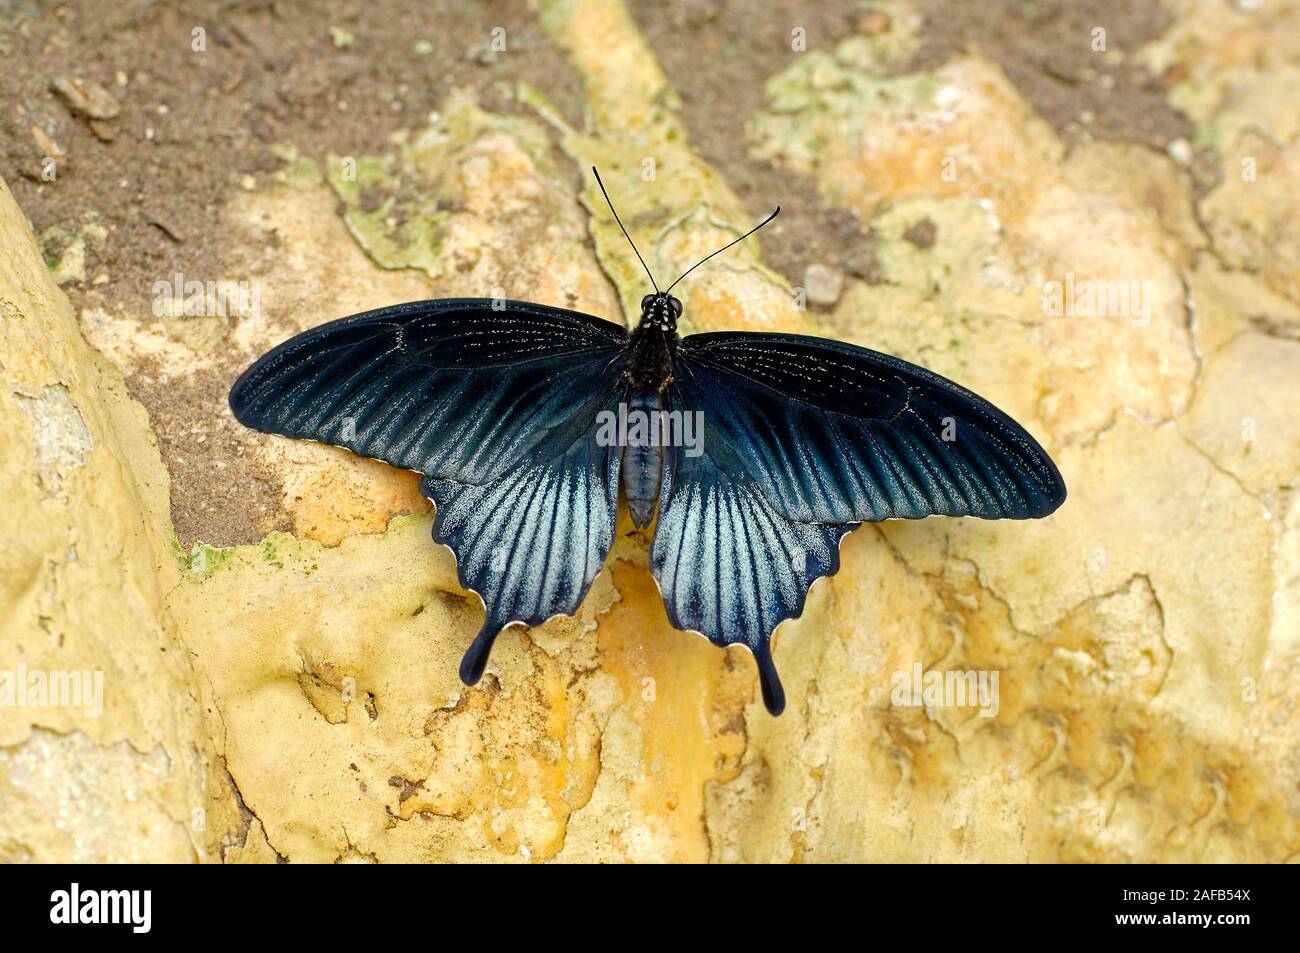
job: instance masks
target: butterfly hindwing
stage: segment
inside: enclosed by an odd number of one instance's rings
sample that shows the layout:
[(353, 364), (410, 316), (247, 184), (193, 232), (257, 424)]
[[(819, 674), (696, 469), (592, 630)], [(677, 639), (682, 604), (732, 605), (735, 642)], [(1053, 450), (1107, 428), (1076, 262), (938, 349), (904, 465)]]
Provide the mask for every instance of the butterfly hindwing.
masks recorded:
[[(433, 537), (455, 551), (461, 585), (478, 593), (485, 604), (485, 623), (462, 660), (460, 675), (465, 684), (475, 684), (481, 677), (495, 638), (512, 621), (535, 626), (558, 614), (573, 615), (602, 567), (612, 543), (617, 513), (619, 448), (598, 445), (593, 413), (585, 413), (588, 425), (549, 459), (530, 461), (482, 485), (426, 477), (421, 482), (422, 492), (437, 504)], [(616, 374), (604, 394), (605, 410), (616, 407), (622, 388)]]
[[(781, 515), (750, 483), (734, 479), (727, 471), (724, 455), (710, 451), (707, 420), (703, 452), (693, 457), (682, 447), (669, 448), (666, 454), (657, 525), (651, 549), (651, 569), (660, 587), (669, 619), (676, 628), (699, 632), (719, 646), (738, 643), (750, 648), (758, 664), (763, 697), (768, 710), (777, 715), (784, 709), (784, 693), (771, 656), (770, 634), (782, 620), (801, 615), (810, 585), (818, 578), (838, 571), (840, 539), (855, 525), (802, 522)], [(680, 407), (680, 395), (669, 391), (675, 407)]]
[(597, 445), (599, 411), (614, 409), (624, 391), (625, 333), (621, 327), (584, 314), (531, 304), (482, 300), (441, 300), (401, 305), (334, 322), (301, 334), (266, 354), (239, 379), (230, 396), (237, 419), (258, 430), (330, 443), (422, 473), (421, 491), (436, 503), (434, 537), (454, 550), (461, 582), (483, 598), (487, 619), (461, 663), (461, 678), (471, 685), (481, 677), (494, 638), (511, 621), (536, 625), (557, 614), (574, 614), (599, 571), (612, 543), (617, 502), (619, 458), (617, 449)]

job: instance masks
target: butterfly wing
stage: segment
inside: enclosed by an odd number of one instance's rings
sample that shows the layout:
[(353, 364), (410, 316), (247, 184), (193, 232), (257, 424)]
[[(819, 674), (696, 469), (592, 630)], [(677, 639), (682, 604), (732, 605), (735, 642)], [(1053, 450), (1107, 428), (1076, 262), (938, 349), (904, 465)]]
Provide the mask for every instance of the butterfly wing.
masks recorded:
[(511, 621), (535, 625), (554, 615), (574, 613), (601, 567), (612, 542), (616, 512), (619, 458), (616, 449), (596, 445), (599, 411), (616, 408), (623, 391), (625, 332), (621, 327), (584, 314), (525, 303), (482, 300), (443, 300), (406, 304), (354, 316), (307, 331), (267, 353), (239, 378), (229, 400), (237, 420), (260, 431), (319, 440), (423, 474), (421, 490), (437, 504), (433, 535), (455, 551), (461, 584), (482, 596), (486, 621), (461, 664), (461, 677), (470, 685), (480, 678), (495, 636)]
[[(651, 569), (659, 585), (669, 618), (675, 628), (702, 633), (716, 645), (746, 644), (758, 663), (763, 699), (774, 716), (784, 710), (784, 694), (770, 651), (770, 634), (782, 620), (801, 615), (809, 588), (816, 579), (838, 571), (840, 539), (856, 524), (801, 521), (783, 516), (747, 479), (737, 478), (736, 462), (724, 448), (710, 448), (709, 425), (705, 425), (704, 453), (694, 456), (684, 447), (667, 448), (655, 535), (651, 547)], [(679, 391), (670, 387), (670, 408), (689, 410)]]
[(513, 621), (537, 626), (553, 616), (574, 614), (603, 565), (612, 542), (616, 521), (620, 457), (616, 446), (598, 446), (594, 421), (600, 409), (614, 412), (623, 389), (619, 380), (612, 380), (604, 392), (603, 400), (586, 412), (590, 426), (556, 446), (554, 457), (527, 462), (482, 485), (425, 476), (420, 489), (438, 506), (432, 535), (455, 552), (461, 585), (479, 594), (485, 604), (485, 622), (461, 662), (460, 675), (465, 684), (474, 685), (481, 677), (496, 636)]
[(627, 336), (622, 327), (585, 314), (522, 302), (460, 299), (407, 303), (338, 320), (304, 332), (266, 353), (239, 378), (229, 395), (233, 413), (240, 422), (260, 431), (330, 443), (397, 466), (440, 478), (482, 484), (531, 457), (551, 454), (558, 436), (570, 436), (587, 425), (578, 412), (592, 401), (610, 363), (619, 361)]
[(776, 714), (783, 706), (783, 695), (770, 653), (770, 634), (781, 621), (800, 614), (813, 581), (838, 569), (838, 541), (859, 522), (940, 514), (1001, 518), (1044, 517), (1062, 503), (1066, 490), (1054, 463), (1026, 431), (986, 401), (942, 377), (896, 358), (834, 341), (803, 336), (722, 332), (686, 337), (679, 351), (668, 399), (673, 408), (703, 416), (702, 454), (677, 446), (667, 457), (651, 563), (671, 620), (679, 627), (700, 631), (716, 644), (746, 643), (758, 661), (765, 703)]
[(897, 358), (833, 340), (795, 335), (722, 332), (689, 336), (683, 341), (677, 374), (683, 401), (703, 412), (712, 440), (729, 451), (732, 478), (754, 483), (776, 510), (793, 519), (820, 522), (855, 522), (939, 515), (1021, 519), (1047, 516), (1063, 502), (1066, 488), (1053, 461), (1026, 430), (983, 398), (936, 374)]

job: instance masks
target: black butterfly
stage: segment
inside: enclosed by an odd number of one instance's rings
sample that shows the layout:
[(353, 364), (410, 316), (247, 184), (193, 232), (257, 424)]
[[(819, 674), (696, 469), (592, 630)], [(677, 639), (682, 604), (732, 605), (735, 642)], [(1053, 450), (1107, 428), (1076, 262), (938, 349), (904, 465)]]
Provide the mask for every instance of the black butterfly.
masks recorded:
[(930, 371), (891, 356), (828, 339), (788, 334), (721, 332), (677, 337), (682, 304), (650, 279), (656, 293), (645, 295), (635, 331), (587, 314), (525, 302), (467, 298), (406, 303), (327, 323), (290, 339), (259, 359), (236, 381), (229, 399), (237, 420), (257, 430), (330, 443), (422, 474), (421, 491), (436, 504), (433, 537), (455, 551), (461, 585), (482, 597), (487, 617), (459, 667), (466, 685), (479, 681), (495, 638), (510, 623), (537, 625), (554, 616), (574, 614), (610, 552), (621, 480), (636, 527), (647, 527), (658, 511), (649, 560), (673, 626), (701, 633), (716, 645), (745, 644), (757, 659), (764, 702), (773, 715), (784, 709), (784, 693), (771, 658), (770, 636), (781, 620), (800, 615), (811, 583), (838, 570), (840, 539), (861, 522), (938, 515), (1021, 519), (1047, 516), (1065, 500), (1065, 486), (1053, 461), (1023, 428), (985, 400)]

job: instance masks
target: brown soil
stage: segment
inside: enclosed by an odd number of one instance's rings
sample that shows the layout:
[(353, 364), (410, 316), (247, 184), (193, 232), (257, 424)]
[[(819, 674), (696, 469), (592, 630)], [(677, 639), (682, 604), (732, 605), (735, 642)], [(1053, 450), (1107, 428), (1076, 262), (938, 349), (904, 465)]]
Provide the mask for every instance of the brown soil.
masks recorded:
[[(947, 0), (917, 0), (925, 19), (922, 34), (924, 45), (907, 69), (928, 69), (973, 46), (997, 63), (1036, 110), (1068, 139), (1113, 139), (1142, 143), (1163, 151), (1173, 139), (1191, 136), (1191, 122), (1168, 105), (1162, 81), (1132, 63), (1132, 57), (1143, 45), (1164, 33), (1171, 24), (1171, 14), (1164, 4), (1150, 0), (1091, 0), (1085, 4), (1068, 0), (982, 0), (973, 3)], [(1093, 30), (1104, 28), (1106, 51), (1117, 59), (1092, 50)]]
[[(631, 0), (631, 10), (681, 97), (692, 146), (707, 162), (722, 170), (756, 219), (779, 203), (783, 214), (761, 236), (765, 260), (797, 285), (809, 264), (824, 263), (871, 281), (879, 279), (872, 236), (864, 233), (850, 212), (824, 204), (810, 179), (749, 155), (743, 124), (765, 104), (764, 82), (801, 54), (790, 49), (791, 28), (804, 28), (808, 49), (832, 50), (837, 42), (865, 25), (861, 3), (767, 0), (757, 16), (754, 3), (739, 0)], [(1036, 109), (1068, 138), (1108, 138), (1141, 142), (1163, 150), (1173, 138), (1191, 135), (1190, 123), (1167, 105), (1161, 81), (1129, 65), (1108, 66), (1090, 47), (1093, 26), (1106, 28), (1108, 50), (1121, 50), (1125, 58), (1169, 27), (1169, 13), (1157, 2), (1129, 3), (1118, 0), (1084, 3), (1061, 0), (919, 0), (924, 19), (921, 49), (904, 71), (928, 69), (973, 46), (997, 62)]]
[(790, 172), (771, 161), (751, 158), (744, 128), (746, 120), (765, 105), (764, 82), (800, 55), (791, 49), (791, 29), (797, 25), (805, 29), (808, 49), (829, 49), (853, 31), (862, 6), (843, 0), (816, 3), (769, 0), (757, 16), (752, 3), (697, 0), (631, 0), (630, 9), (681, 98), (691, 146), (709, 165), (724, 171), (727, 181), (758, 221), (779, 204), (782, 214), (759, 235), (765, 262), (798, 286), (808, 265), (820, 262), (873, 282), (880, 278), (871, 235), (864, 233), (851, 211), (824, 204), (811, 178)]

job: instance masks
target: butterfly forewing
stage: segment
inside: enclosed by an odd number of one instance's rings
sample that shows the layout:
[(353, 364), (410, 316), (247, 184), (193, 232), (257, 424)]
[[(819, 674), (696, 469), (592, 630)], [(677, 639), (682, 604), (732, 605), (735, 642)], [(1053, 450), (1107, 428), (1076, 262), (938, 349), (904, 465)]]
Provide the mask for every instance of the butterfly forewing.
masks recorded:
[(333, 322), (300, 334), (266, 354), (243, 374), (231, 391), (230, 404), (237, 419), (255, 429), (287, 436), (311, 438), (438, 478), (483, 483), (536, 455), (548, 456), (587, 426), (582, 411), (593, 410), (602, 386), (621, 356), (627, 333), (620, 327), (588, 315), (526, 303), (470, 299), (408, 303)]
[(941, 515), (1024, 519), (1048, 515), (1062, 503), (1066, 489), (1052, 460), (1021, 426), (984, 399), (929, 371), (893, 357), (832, 340), (794, 335), (721, 332), (689, 336), (682, 342), (676, 370), (682, 401), (704, 414), (708, 436), (721, 447), (730, 479), (754, 483), (776, 510), (795, 520), (839, 523)]

